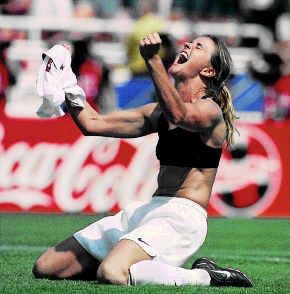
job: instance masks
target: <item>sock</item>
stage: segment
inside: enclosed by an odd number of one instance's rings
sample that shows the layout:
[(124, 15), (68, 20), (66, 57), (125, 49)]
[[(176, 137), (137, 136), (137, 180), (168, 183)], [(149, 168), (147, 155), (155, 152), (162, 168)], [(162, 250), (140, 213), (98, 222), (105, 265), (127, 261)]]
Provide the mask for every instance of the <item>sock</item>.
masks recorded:
[(145, 260), (134, 264), (130, 268), (130, 275), (128, 284), (133, 285), (155, 284), (164, 285), (174, 285), (178, 286), (183, 285), (189, 285), (210, 286), (210, 277), (207, 271), (202, 269), (193, 269), (191, 270), (173, 266), (159, 261), (151, 260)]

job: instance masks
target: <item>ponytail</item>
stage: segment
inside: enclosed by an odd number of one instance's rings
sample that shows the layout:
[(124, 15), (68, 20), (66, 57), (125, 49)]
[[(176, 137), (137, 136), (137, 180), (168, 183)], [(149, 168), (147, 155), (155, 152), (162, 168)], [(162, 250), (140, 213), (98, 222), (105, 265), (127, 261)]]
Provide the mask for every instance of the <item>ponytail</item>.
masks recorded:
[(216, 73), (214, 77), (204, 79), (206, 84), (206, 92), (207, 96), (211, 97), (220, 107), (222, 111), (224, 120), (226, 125), (226, 136), (227, 146), (230, 147), (234, 142), (234, 132), (238, 130), (234, 127), (234, 121), (238, 118), (235, 113), (232, 101), (231, 93), (226, 85), (226, 81), (227, 81), (230, 75), (232, 63), (232, 59), (226, 46), (223, 41), (215, 36), (209, 35), (205, 35), (212, 39), (216, 46), (216, 50), (211, 57), (211, 64), (215, 70)]
[(206, 93), (207, 97), (211, 97), (219, 106), (221, 109), (226, 126), (226, 135), (227, 147), (231, 147), (233, 145), (234, 141), (234, 131), (238, 132), (236, 128), (235, 127), (235, 120), (239, 118), (238, 117), (235, 113), (234, 107), (232, 101), (232, 97), (230, 91), (224, 82), (219, 86), (220, 87), (214, 85), (216, 81), (215, 79), (209, 79), (207, 80), (207, 84)]
[(227, 86), (225, 84), (223, 85), (222, 85), (221, 89), (215, 100), (216, 100), (216, 102), (220, 107), (222, 111), (224, 120), (226, 125), (226, 136), (227, 146), (230, 147), (234, 142), (234, 132), (237, 131), (237, 130), (234, 125), (236, 119), (238, 118), (235, 113), (233, 105), (232, 100), (231, 94)]

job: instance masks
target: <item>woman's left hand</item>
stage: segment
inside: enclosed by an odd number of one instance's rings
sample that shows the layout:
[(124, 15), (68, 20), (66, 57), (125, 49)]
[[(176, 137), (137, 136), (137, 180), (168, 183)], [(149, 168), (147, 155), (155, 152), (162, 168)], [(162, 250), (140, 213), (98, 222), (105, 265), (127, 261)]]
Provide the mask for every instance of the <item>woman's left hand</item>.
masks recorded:
[(152, 33), (154, 34), (149, 34), (140, 40), (140, 53), (142, 57), (146, 60), (150, 59), (151, 58), (158, 53), (159, 50), (162, 42), (161, 43), (161, 39), (158, 33)]

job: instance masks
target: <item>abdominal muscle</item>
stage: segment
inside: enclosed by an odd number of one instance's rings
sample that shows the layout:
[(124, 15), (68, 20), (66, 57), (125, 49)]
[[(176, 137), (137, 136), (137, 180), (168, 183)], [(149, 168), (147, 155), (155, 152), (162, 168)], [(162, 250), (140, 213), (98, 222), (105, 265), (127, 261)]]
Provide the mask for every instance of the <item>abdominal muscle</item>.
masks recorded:
[(158, 176), (158, 187), (153, 196), (165, 196), (182, 197), (191, 200), (200, 205), (205, 209), (207, 209), (211, 193), (217, 170), (216, 168), (193, 168), (189, 167), (169, 166), (161, 165), (160, 170)]

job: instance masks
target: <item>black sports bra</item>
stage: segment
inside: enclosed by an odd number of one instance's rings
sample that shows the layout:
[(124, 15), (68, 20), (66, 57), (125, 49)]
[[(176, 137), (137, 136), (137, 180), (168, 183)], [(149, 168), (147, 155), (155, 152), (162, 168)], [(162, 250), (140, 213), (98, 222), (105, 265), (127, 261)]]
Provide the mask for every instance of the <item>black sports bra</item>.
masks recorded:
[(156, 155), (159, 160), (161, 165), (170, 165), (203, 168), (217, 168), (220, 160), (222, 149), (210, 147), (203, 143), (200, 136), (200, 132), (191, 132), (178, 127), (169, 131), (169, 123), (162, 112), (159, 118), (157, 127), (159, 138), (156, 148)]

